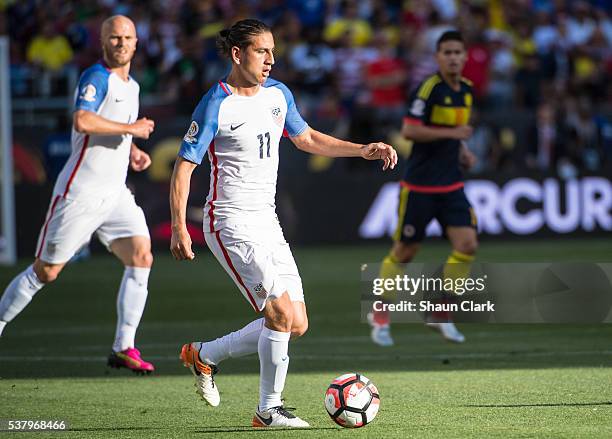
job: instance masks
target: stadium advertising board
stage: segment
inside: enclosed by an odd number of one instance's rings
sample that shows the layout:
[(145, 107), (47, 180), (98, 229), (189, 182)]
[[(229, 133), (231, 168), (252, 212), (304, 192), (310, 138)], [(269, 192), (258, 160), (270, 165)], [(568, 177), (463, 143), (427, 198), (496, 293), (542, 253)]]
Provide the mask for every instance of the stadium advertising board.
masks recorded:
[[(500, 182), (479, 179), (467, 181), (465, 187), (466, 195), (474, 207), (478, 220), (479, 233), (483, 235), (522, 235), (586, 233), (608, 231), (612, 231), (612, 182), (607, 178), (597, 175), (564, 181), (554, 178), (538, 179), (519, 177)], [(359, 228), (359, 236), (366, 239), (381, 238), (392, 234), (397, 224), (397, 205), (399, 184), (392, 182), (383, 185), (370, 207)], [(440, 225), (434, 220), (428, 227), (428, 235), (441, 235)]]

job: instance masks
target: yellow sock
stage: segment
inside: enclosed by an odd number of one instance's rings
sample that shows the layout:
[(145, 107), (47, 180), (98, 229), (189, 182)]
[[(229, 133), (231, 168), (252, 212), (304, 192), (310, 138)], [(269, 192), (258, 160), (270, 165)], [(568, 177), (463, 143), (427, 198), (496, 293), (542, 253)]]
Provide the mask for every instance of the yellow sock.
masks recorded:
[[(387, 279), (389, 278), (394, 279), (398, 275), (404, 275), (404, 267), (391, 252), (390, 254), (383, 259), (380, 270), (379, 277), (383, 279)], [(390, 290), (387, 290), (382, 294), (382, 298), (385, 302), (390, 303), (394, 302), (397, 297), (397, 292), (394, 288)]]
[(443, 272), (445, 282), (444, 285), (447, 292), (454, 292), (452, 288), (447, 285), (446, 279), (453, 279), (453, 286), (458, 279), (466, 278), (470, 275), (471, 269), (471, 264), (475, 258), (475, 255), (470, 255), (454, 250), (449, 256), (444, 267)]

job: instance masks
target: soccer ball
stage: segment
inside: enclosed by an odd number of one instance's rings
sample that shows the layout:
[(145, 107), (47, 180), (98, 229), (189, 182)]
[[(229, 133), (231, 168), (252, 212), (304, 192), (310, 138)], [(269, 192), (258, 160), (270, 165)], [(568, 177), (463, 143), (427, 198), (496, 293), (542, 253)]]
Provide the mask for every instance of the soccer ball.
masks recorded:
[(332, 420), (342, 427), (351, 428), (355, 428), (362, 427), (371, 422), (376, 416), (378, 412), (380, 404), (380, 399), (378, 391), (375, 385), (366, 377), (357, 373), (349, 373), (338, 377), (330, 384), (326, 392), (324, 401), (326, 409)]

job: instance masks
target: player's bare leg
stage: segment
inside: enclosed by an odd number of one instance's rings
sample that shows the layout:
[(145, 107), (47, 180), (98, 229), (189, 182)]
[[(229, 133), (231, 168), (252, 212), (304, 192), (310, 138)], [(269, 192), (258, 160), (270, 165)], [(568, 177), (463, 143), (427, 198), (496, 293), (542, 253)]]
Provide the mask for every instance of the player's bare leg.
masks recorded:
[(291, 327), (291, 339), (294, 339), (300, 337), (305, 334), (308, 328), (308, 319), (305, 302), (294, 301), (292, 302), (293, 310), (293, 319)]
[(65, 263), (57, 264), (51, 264), (36, 258), (33, 264), (29, 266), (22, 272), (16, 276), (6, 288), (0, 300), (0, 336), (7, 323), (13, 320), (30, 302), (35, 294), (42, 289), (45, 285), (54, 281), (65, 266)]
[(142, 359), (139, 350), (135, 348), (135, 335), (145, 306), (148, 293), (148, 279), (153, 260), (151, 249), (150, 238), (143, 236), (130, 237), (117, 239), (111, 243), (110, 247), (113, 253), (121, 260), (125, 267), (117, 298), (117, 312), (118, 316), (115, 340), (108, 361), (109, 366), (118, 368), (125, 367), (139, 373), (151, 373), (155, 367)]
[[(393, 245), (389, 254), (383, 260), (380, 271), (380, 278), (393, 278), (397, 275), (402, 275), (404, 271), (403, 264), (407, 263), (413, 260), (420, 248), (421, 244), (417, 242), (413, 243), (405, 243), (397, 240)], [(389, 312), (385, 310), (375, 311), (368, 314), (368, 321), (371, 327), (371, 338), (374, 343), (380, 346), (392, 346), (394, 342), (391, 335), (390, 326), (390, 317)], [(382, 298), (386, 303), (393, 303), (396, 299), (396, 292), (387, 290), (383, 293)]]
[[(469, 276), (471, 268), (471, 264), (474, 259), (478, 244), (477, 239), (476, 231), (473, 227), (457, 226), (450, 226), (446, 228), (446, 234), (452, 246), (452, 251), (447, 260), (445, 265), (443, 274), (445, 278), (457, 279)], [(452, 342), (461, 343), (465, 342), (465, 337), (456, 327), (452, 321), (450, 315), (444, 315), (436, 321), (427, 322), (427, 326), (440, 332), (445, 339)]]

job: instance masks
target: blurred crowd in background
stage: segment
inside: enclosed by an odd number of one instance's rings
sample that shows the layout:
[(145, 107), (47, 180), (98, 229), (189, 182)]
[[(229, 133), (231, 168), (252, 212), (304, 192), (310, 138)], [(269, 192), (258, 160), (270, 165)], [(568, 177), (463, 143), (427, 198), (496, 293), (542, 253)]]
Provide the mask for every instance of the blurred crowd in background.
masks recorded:
[[(427, 76), (436, 71), (435, 42), (445, 30), (457, 28), (463, 32), (469, 57), (463, 74), (474, 83), (475, 110), (472, 123), (476, 129), (469, 145), (480, 158), (474, 173), (529, 170), (556, 173), (568, 178), (583, 172), (597, 172), (612, 166), (612, 3), (608, 0), (577, 1), (561, 0), (188, 0), (128, 1), (116, 0), (0, 0), (0, 33), (11, 36), (11, 88), (14, 98), (69, 96), (80, 72), (100, 58), (100, 23), (111, 14), (126, 14), (137, 24), (139, 43), (131, 74), (140, 83), (143, 102), (151, 106), (166, 104), (165, 117), (189, 115), (207, 88), (228, 72), (228, 63), (214, 50), (216, 33), (240, 19), (256, 16), (274, 29), (276, 62), (271, 75), (291, 87), (303, 115), (315, 128), (357, 141), (385, 138), (407, 155), (411, 146), (402, 141), (399, 131), (410, 91)], [(521, 144), (517, 145), (517, 131), (521, 131)]]

